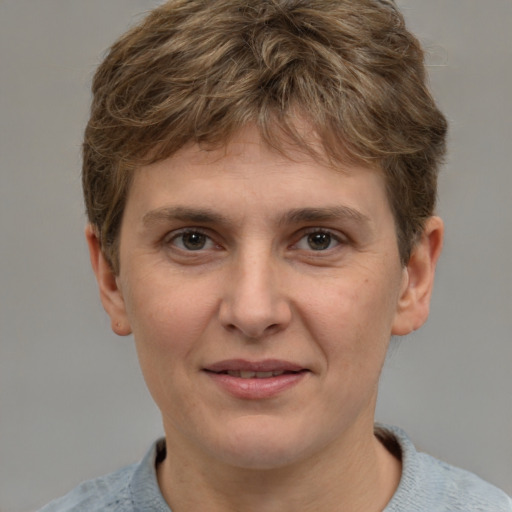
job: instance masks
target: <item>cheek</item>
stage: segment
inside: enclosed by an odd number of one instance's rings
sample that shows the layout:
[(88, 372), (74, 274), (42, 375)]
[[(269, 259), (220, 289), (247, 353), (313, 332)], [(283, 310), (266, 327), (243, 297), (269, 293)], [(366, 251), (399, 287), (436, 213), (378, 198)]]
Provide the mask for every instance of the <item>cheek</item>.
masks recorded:
[(126, 288), (125, 302), (128, 316), (134, 333), (135, 339), (142, 338), (148, 342), (157, 343), (161, 341), (166, 345), (171, 342), (178, 343), (200, 331), (214, 304), (214, 299), (209, 297), (205, 290), (209, 288), (206, 283), (192, 282), (186, 282), (177, 275), (154, 272), (137, 279), (132, 279)]
[(350, 278), (337, 276), (325, 282), (323, 287), (318, 288), (320, 293), (302, 292), (307, 299), (303, 302), (303, 316), (314, 339), (318, 341), (320, 348), (329, 359), (339, 358), (341, 364), (351, 372), (365, 365), (380, 365), (385, 355), (390, 337), (397, 297), (396, 286), (393, 279), (387, 278), (385, 272), (371, 277), (366, 273), (361, 277), (352, 275)]
[(151, 395), (162, 411), (171, 411), (172, 415), (180, 416), (180, 410), (192, 404), (183, 404), (182, 397), (187, 394), (182, 392), (187, 389), (190, 376), (194, 374), (206, 331), (208, 330), (214, 308), (213, 301), (197, 290), (181, 286), (174, 280), (173, 284), (146, 280), (143, 287), (133, 289), (127, 300), (127, 309), (131, 323), (141, 370)]
[(215, 300), (205, 292), (205, 286), (195, 287), (176, 279), (150, 279), (146, 276), (143, 281), (139, 281), (140, 285), (133, 285), (126, 297), (126, 308), (133, 332), (141, 367), (149, 387), (153, 389), (157, 382), (177, 378), (193, 365), (196, 359), (195, 354), (200, 350), (205, 331), (208, 329), (215, 311)]

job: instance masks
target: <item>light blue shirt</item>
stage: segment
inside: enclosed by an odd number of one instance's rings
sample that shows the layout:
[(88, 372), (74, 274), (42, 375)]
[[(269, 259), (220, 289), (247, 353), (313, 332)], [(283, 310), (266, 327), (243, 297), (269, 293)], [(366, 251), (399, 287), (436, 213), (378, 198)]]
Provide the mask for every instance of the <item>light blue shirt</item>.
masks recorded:
[[(426, 454), (417, 451), (408, 437), (401, 429), (394, 427), (380, 427), (393, 436), (400, 449), (402, 458), (402, 474), (399, 486), (391, 500), (383, 512), (512, 512), (512, 499), (497, 488), (469, 472), (453, 467)], [(158, 454), (165, 452), (165, 441), (161, 440), (155, 443), (141, 462), (124, 468), (112, 474), (82, 483), (67, 495), (49, 504), (39, 512), (146, 512), (150, 511), (163, 512), (172, 512), (162, 496), (158, 485), (155, 466)]]

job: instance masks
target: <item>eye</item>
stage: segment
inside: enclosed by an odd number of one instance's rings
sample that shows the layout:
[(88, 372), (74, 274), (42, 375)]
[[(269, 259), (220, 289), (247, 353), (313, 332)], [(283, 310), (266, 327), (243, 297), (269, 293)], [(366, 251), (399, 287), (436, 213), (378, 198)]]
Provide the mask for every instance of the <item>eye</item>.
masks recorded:
[(301, 250), (324, 251), (334, 248), (340, 244), (340, 239), (330, 232), (322, 230), (316, 230), (308, 233), (299, 240), (295, 247)]
[(182, 250), (187, 251), (197, 251), (214, 248), (214, 242), (205, 234), (200, 231), (194, 230), (189, 230), (176, 234), (169, 239), (169, 243)]

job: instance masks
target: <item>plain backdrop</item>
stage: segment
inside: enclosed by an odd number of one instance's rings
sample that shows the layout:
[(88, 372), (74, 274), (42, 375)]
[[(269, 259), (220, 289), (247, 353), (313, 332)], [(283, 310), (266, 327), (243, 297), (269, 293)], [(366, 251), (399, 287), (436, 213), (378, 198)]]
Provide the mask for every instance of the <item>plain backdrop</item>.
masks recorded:
[[(114, 39), (158, 2), (147, 0), (0, 0), (0, 511), (6, 512), (30, 511), (70, 489), (81, 480), (102, 474), (139, 459), (154, 439), (162, 433), (159, 416), (141, 379), (131, 338), (115, 338), (99, 303), (83, 236), (84, 218), (80, 186), (80, 142), (88, 111), (90, 78), (101, 56)], [(439, 267), (430, 321), (420, 332), (395, 343), (384, 371), (377, 419), (404, 427), (422, 450), (475, 472), (512, 494), (512, 157), (512, 1), (506, 0), (404, 0), (399, 2), (412, 28), (427, 47), (432, 90), (451, 123), (449, 157), (441, 177), (439, 210), (446, 223), (446, 245)]]

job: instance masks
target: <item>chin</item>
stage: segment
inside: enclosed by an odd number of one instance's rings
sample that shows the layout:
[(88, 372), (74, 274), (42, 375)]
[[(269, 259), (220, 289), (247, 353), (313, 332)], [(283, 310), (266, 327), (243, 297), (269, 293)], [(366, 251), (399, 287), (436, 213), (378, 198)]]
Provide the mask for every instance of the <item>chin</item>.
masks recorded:
[(289, 451), (286, 447), (273, 445), (267, 442), (266, 444), (262, 444), (251, 443), (250, 447), (247, 444), (239, 449), (232, 447), (222, 452), (221, 456), (225, 464), (242, 469), (253, 470), (273, 470), (282, 468), (293, 464), (299, 462), (302, 458), (297, 446), (292, 447)]
[(301, 432), (297, 429), (284, 429), (282, 425), (269, 425), (268, 422), (263, 422), (250, 418), (251, 425), (247, 428), (230, 428), (223, 432), (225, 437), (215, 450), (219, 459), (229, 465), (245, 469), (260, 470), (269, 470), (282, 468), (300, 462), (320, 449), (325, 444), (318, 439), (308, 441), (307, 432)]

